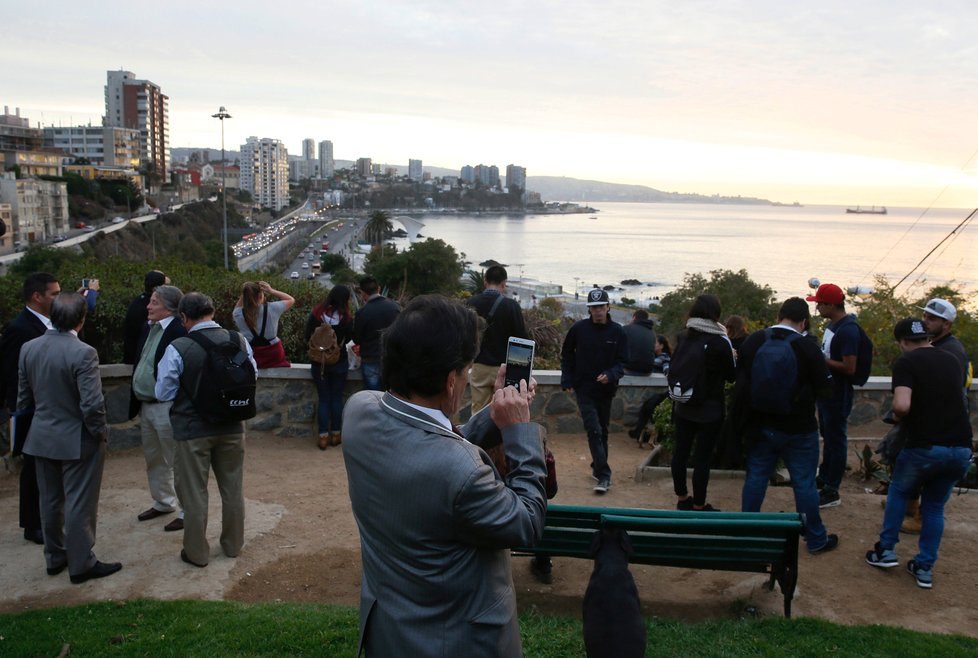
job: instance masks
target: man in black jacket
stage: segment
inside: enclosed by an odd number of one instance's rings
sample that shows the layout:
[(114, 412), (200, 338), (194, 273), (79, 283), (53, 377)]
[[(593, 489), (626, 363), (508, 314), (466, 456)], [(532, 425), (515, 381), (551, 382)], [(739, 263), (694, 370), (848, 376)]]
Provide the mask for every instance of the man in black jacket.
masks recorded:
[(384, 390), (381, 375), (381, 332), (392, 324), (400, 312), (400, 306), (395, 302), (379, 294), (379, 284), (373, 276), (366, 276), (359, 281), (359, 291), (364, 304), (356, 313), (354, 319), (354, 343), (359, 346), (364, 390)]
[(649, 314), (645, 310), (639, 309), (633, 312), (632, 322), (624, 326), (623, 330), (627, 338), (629, 358), (624, 367), (625, 375), (642, 376), (651, 375), (654, 369), (656, 335), (654, 329), (654, 322), (649, 318)]
[(143, 330), (147, 322), (147, 308), (152, 294), (156, 287), (169, 283), (168, 279), (162, 272), (154, 270), (147, 273), (144, 278), (144, 292), (132, 300), (128, 308), (124, 321), (123, 352), (123, 363), (134, 365), (139, 357), (138, 344)]
[[(0, 374), (2, 378), (3, 400), (5, 409), (12, 414), (16, 410), (18, 390), (18, 364), (21, 348), (27, 342), (39, 337), (53, 327), (50, 320), (51, 307), (60, 290), (59, 281), (50, 274), (40, 272), (29, 275), (25, 280), (22, 291), (25, 307), (15, 319), (4, 328), (0, 344)], [(20, 480), (20, 525), (24, 530), (25, 539), (43, 545), (41, 525), (39, 492), (34, 457), (24, 454)], [(19, 416), (18, 421), (22, 429), (29, 426), (31, 414)]]
[[(742, 512), (760, 512), (767, 486), (779, 458), (783, 460), (789, 472), (794, 494), (796, 510), (806, 518), (806, 543), (810, 553), (819, 554), (837, 548), (839, 536), (827, 533), (819, 512), (819, 496), (815, 481), (819, 456), (818, 429), (815, 412), (815, 399), (831, 396), (832, 390), (831, 378), (823, 357), (816, 342), (801, 335), (810, 317), (808, 304), (802, 298), (794, 297), (784, 302), (779, 312), (777, 324), (768, 329), (755, 332), (744, 341), (739, 352), (737, 387), (737, 396), (743, 396), (747, 433), (750, 438), (747, 459), (747, 472), (742, 492)], [(794, 381), (783, 381), (781, 390), (790, 392), (790, 405), (784, 414), (765, 409), (752, 393), (752, 371), (758, 352), (767, 341), (782, 341), (789, 340), (797, 366)], [(765, 399), (771, 391), (763, 391)]]
[(592, 478), (598, 481), (593, 490), (600, 495), (606, 493), (611, 484), (611, 470), (608, 464), (608, 428), (612, 402), (628, 356), (627, 340), (621, 326), (609, 318), (610, 302), (606, 291), (595, 288), (588, 293), (587, 304), (589, 318), (576, 322), (567, 333), (561, 350), (561, 389), (575, 394), (586, 432), (592, 459)]
[(467, 301), (486, 322), (486, 328), (482, 336), (479, 352), (471, 368), (469, 381), (471, 393), (471, 412), (475, 413), (489, 403), (494, 391), (494, 384), (501, 364), (506, 360), (508, 337), (528, 338), (521, 308), (515, 300), (506, 297), (507, 275), (506, 269), (499, 265), (488, 267), (484, 275), (485, 290)]

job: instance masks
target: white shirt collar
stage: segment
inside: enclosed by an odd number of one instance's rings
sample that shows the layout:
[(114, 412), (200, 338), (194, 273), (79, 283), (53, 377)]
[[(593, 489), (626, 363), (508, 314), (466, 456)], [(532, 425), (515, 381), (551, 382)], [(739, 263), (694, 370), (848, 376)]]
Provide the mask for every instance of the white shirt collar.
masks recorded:
[(167, 330), (169, 323), (177, 316), (171, 315), (158, 321), (158, 323), (162, 328), (163, 330)]
[(414, 404), (402, 398), (399, 398), (401, 402), (428, 416), (437, 423), (450, 431), (454, 431), (452, 423), (442, 411), (438, 409), (430, 408)]
[(38, 318), (44, 325), (46, 329), (55, 329), (49, 317), (44, 316), (28, 306), (25, 306), (25, 308)]

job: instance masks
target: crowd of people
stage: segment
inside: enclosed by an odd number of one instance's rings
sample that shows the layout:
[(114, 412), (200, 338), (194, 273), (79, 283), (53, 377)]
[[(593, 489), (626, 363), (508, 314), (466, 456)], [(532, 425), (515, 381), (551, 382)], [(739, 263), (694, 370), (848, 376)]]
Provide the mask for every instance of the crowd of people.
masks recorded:
[[(309, 368), (317, 392), (318, 448), (341, 445), (362, 549), (361, 644), (370, 654), (428, 653), (433, 637), (444, 654), (520, 655), (520, 641), (508, 548), (537, 543), (543, 531), (549, 486), (545, 432), (529, 418), (537, 383), (532, 378), (505, 386), (507, 340), (530, 337), (520, 308), (506, 293), (507, 272), (495, 265), (485, 272), (485, 290), (464, 303), (435, 295), (418, 296), (403, 308), (381, 294), (376, 279), (363, 277), (356, 289), (336, 284), (308, 314), (304, 336), (309, 342), (325, 328), (340, 353)], [(589, 447), (595, 494), (606, 495), (612, 486), (608, 438), (612, 404), (622, 377), (666, 374), (668, 390), (644, 401), (630, 435), (642, 442), (656, 407), (671, 399), (675, 443), (671, 466), (677, 510), (718, 511), (708, 500), (710, 472), (721, 431), (733, 432), (743, 445), (747, 467), (739, 509), (759, 512), (778, 459), (787, 466), (810, 554), (835, 550), (840, 539), (827, 531), (820, 510), (840, 505), (854, 384), (865, 382), (866, 339), (838, 286), (823, 283), (808, 299), (789, 298), (779, 308), (777, 324), (749, 334), (744, 317), (723, 317), (719, 298), (701, 294), (690, 306), (675, 349), (640, 309), (624, 327), (611, 320), (608, 293), (595, 287), (586, 297), (587, 317), (572, 324), (562, 344), (560, 386), (576, 400)], [(237, 557), (244, 542), (244, 421), (214, 413), (202, 401), (218, 347), (255, 382), (259, 368), (289, 366), (276, 328), (296, 300), (262, 281), (246, 283), (233, 313), (237, 331), (216, 324), (213, 300), (198, 291), (184, 294), (162, 272), (152, 271), (126, 314), (124, 361), (132, 365), (130, 418), (139, 417), (151, 505), (136, 517), (141, 522), (175, 514), (162, 530), (183, 533), (182, 561), (205, 568), (212, 554), (206, 537), (209, 475), (213, 470), (222, 500), (220, 547), (227, 557)], [(95, 296), (90, 289), (62, 294), (56, 277), (37, 272), (23, 282), (24, 310), (4, 329), (0, 344), (1, 399), (13, 419), (13, 448), (24, 455), (20, 486), (20, 517), (25, 539), (42, 544), (48, 575), (68, 570), (72, 584), (109, 576), (123, 565), (97, 560), (93, 548), (108, 429), (95, 349), (78, 339)], [(931, 587), (943, 526), (944, 504), (972, 457), (967, 393), (971, 369), (963, 348), (950, 332), (957, 310), (944, 299), (933, 299), (923, 309), (923, 317), (900, 320), (893, 329), (903, 355), (894, 363), (892, 415), (906, 444), (896, 458), (879, 540), (865, 561), (878, 569), (897, 566), (896, 547), (906, 511), (920, 513), (919, 548), (906, 566), (920, 587)], [(343, 400), (351, 362), (359, 361), (364, 389)], [(810, 332), (810, 301), (828, 323), (820, 343)], [(553, 563), (538, 555), (531, 566), (538, 579), (549, 580)], [(453, 423), (468, 390), (472, 403), (469, 420), (461, 427)]]

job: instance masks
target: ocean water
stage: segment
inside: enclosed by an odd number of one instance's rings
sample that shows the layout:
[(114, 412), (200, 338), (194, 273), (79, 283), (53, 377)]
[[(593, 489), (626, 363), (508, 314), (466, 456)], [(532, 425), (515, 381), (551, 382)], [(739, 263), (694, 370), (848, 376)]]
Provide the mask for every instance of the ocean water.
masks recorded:
[[(873, 286), (875, 274), (883, 274), (894, 284), (967, 216), (970, 210), (889, 208), (887, 215), (846, 214), (843, 206), (760, 206), (680, 204), (591, 203), (600, 211), (591, 215), (426, 215), (422, 236), (442, 239), (464, 254), (476, 270), (483, 260), (493, 259), (507, 265), (510, 281), (522, 279), (562, 285), (565, 292), (610, 284), (623, 288), (611, 294), (650, 301), (680, 285), (686, 273), (746, 269), (753, 281), (773, 287), (779, 299), (808, 293), (808, 280), (813, 277), (844, 286)], [(897, 292), (921, 294), (933, 285), (952, 282), (970, 291), (978, 290), (978, 225), (969, 224), (952, 239), (947, 241)], [(620, 286), (623, 279), (638, 279), (640, 286)]]

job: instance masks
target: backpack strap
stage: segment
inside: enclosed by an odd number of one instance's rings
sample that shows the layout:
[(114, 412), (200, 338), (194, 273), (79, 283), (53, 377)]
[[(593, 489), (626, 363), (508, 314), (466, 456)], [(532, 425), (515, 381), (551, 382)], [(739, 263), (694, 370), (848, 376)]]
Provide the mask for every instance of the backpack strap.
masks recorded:
[[(267, 326), (268, 312), (268, 303), (266, 302), (263, 306), (263, 317), (261, 330), (259, 335), (263, 337)], [(253, 328), (252, 330), (253, 334), (254, 332)]]
[(499, 294), (489, 310), (487, 317), (487, 323), (492, 321), (494, 315), (498, 308), (501, 304), (504, 298), (503, 292)]

